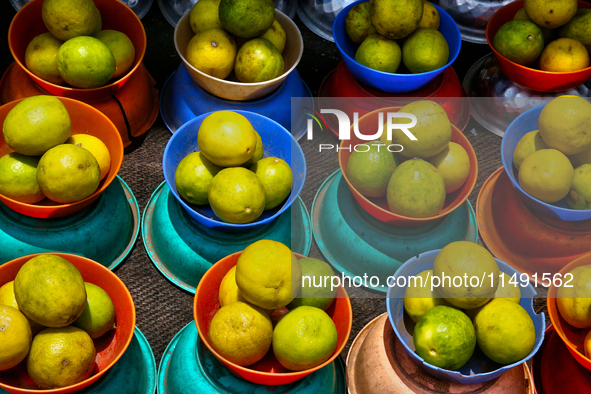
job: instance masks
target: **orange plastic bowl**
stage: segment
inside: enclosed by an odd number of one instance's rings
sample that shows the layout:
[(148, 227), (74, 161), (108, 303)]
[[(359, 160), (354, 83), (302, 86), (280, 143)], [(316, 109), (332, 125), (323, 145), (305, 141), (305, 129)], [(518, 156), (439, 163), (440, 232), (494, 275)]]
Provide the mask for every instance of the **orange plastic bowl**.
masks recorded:
[[(118, 130), (112, 122), (101, 112), (87, 104), (69, 98), (57, 97), (67, 109), (72, 121), (72, 129), (71, 134), (90, 134), (102, 140), (108, 148), (111, 158), (111, 164), (109, 172), (101, 181), (96, 191), (87, 198), (73, 203), (61, 204), (50, 200), (46, 198), (40, 202), (35, 204), (22, 203), (0, 194), (0, 201), (16, 212), (29, 216), (39, 218), (53, 218), (66, 216), (77, 212), (88, 206), (97, 199), (115, 178), (121, 166), (123, 158), (123, 143)], [(0, 125), (2, 125), (9, 111), (23, 99), (10, 102), (0, 107)], [(0, 157), (13, 151), (6, 143), (2, 134), (0, 134)]]
[[(580, 364), (591, 372), (591, 359), (585, 356), (584, 347), (584, 339), (589, 330), (576, 328), (572, 326), (564, 320), (560, 314), (556, 302), (557, 292), (557, 288), (553, 284), (548, 291), (547, 300), (547, 308), (550, 319), (554, 327), (562, 340), (566, 345), (571, 354), (577, 361)], [(559, 274), (564, 283), (565, 276), (568, 272), (577, 267), (587, 265), (591, 265), (591, 252), (574, 260), (570, 263), (560, 270)]]
[[(350, 140), (342, 140), (340, 146), (338, 155), (339, 165), (343, 175), (353, 195), (362, 208), (373, 217), (383, 222), (402, 227), (415, 227), (425, 225), (444, 217), (464, 203), (475, 187), (478, 173), (478, 164), (475, 152), (469, 141), (456, 126), (452, 125), (452, 136), (451, 141), (459, 144), (467, 151), (470, 161), (470, 172), (462, 187), (454, 192), (447, 194), (442, 210), (436, 215), (424, 218), (414, 218), (396, 214), (390, 211), (386, 196), (379, 198), (364, 197), (349, 181), (346, 170), (349, 158), (354, 150), (349, 151), (348, 148), (367, 142), (359, 139), (352, 130)], [(379, 112), (397, 112), (400, 107), (378, 109), (365, 115), (359, 119), (359, 131), (367, 130), (373, 133), (377, 129), (379, 120)]]
[[(352, 327), (352, 310), (350, 301), (344, 287), (338, 287), (336, 299), (326, 312), (333, 320), (336, 326), (338, 335), (336, 350), (330, 358), (320, 365), (304, 371), (292, 372), (284, 368), (276, 359), (271, 348), (265, 357), (257, 363), (248, 367), (242, 367), (227, 360), (214, 350), (209, 339), (209, 329), (210, 323), (216, 313), (220, 309), (218, 296), (220, 284), (223, 278), (230, 269), (236, 265), (238, 258), (242, 252), (237, 252), (222, 259), (216, 263), (205, 273), (196, 290), (194, 301), (194, 316), (200, 338), (211, 352), (234, 374), (246, 380), (257, 384), (268, 385), (282, 385), (294, 382), (318, 370), (331, 363), (343, 350), (348, 340)], [(298, 260), (306, 256), (295, 254)]]
[[(129, 345), (134, 334), (136, 317), (134, 302), (124, 283), (112, 272), (97, 262), (77, 255), (62, 253), (50, 253), (64, 258), (72, 263), (80, 272), (85, 281), (98, 285), (108, 293), (114, 304), (116, 317), (116, 328), (94, 341), (96, 352), (95, 366), (91, 377), (77, 384), (61, 388), (42, 390), (32, 381), (27, 372), (25, 361), (15, 367), (5, 371), (0, 371), (0, 388), (14, 394), (37, 394), (41, 393), (62, 394), (74, 392), (88, 386), (97, 380), (110, 368), (115, 364), (124, 353)], [(15, 259), (0, 265), (0, 286), (14, 280), (20, 268), (30, 259), (39, 254), (32, 254)]]
[(130, 76), (140, 66), (146, 50), (146, 35), (141, 21), (131, 9), (121, 1), (115, 0), (93, 0), (101, 15), (103, 30), (117, 30), (127, 35), (135, 47), (135, 60), (129, 72), (117, 80), (112, 80), (106, 85), (92, 89), (82, 89), (59, 85), (48, 82), (31, 73), (25, 66), (25, 55), (26, 49), (31, 40), (38, 35), (48, 31), (42, 19), (42, 5), (44, 0), (31, 0), (18, 11), (11, 22), (8, 34), (8, 41), (11, 53), (18, 65), (41, 87), (51, 94), (57, 96), (69, 97), (86, 101), (107, 97), (123, 86)]
[[(545, 92), (556, 92), (571, 89), (584, 83), (591, 78), (591, 67), (576, 71), (570, 72), (548, 72), (520, 65), (509, 60), (496, 51), (492, 44), (495, 35), (502, 25), (513, 19), (516, 12), (523, 8), (524, 0), (517, 0), (506, 5), (496, 11), (488, 21), (486, 29), (486, 39), (496, 58), (503, 73), (512, 81), (522, 86), (533, 90)], [(578, 0), (578, 8), (591, 8), (591, 4), (581, 0)]]

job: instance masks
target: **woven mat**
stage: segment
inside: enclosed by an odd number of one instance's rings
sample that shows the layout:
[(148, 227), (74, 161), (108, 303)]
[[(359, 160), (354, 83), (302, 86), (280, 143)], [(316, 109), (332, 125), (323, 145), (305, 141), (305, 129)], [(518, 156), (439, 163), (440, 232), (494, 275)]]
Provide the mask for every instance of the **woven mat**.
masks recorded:
[[(167, 280), (154, 266), (145, 251), (142, 239), (138, 237), (136, 244), (126, 261), (114, 271), (124, 282), (129, 289), (136, 305), (137, 325), (145, 335), (151, 346), (158, 364), (166, 347), (175, 334), (188, 323), (193, 321), (192, 309), (193, 295), (180, 289)], [(159, 116), (142, 144), (126, 154), (119, 174), (129, 186), (136, 197), (142, 213), (152, 193), (164, 180), (162, 170), (162, 157), (165, 146), (171, 135)], [(155, 2), (142, 21), (146, 31), (148, 42), (144, 63), (156, 82), (159, 90), (180, 63), (173, 41), (173, 29), (164, 18)], [(335, 45), (315, 35), (296, 18), (296, 22), (300, 28), (305, 42), (305, 52), (297, 69), (315, 96), (323, 79), (340, 62), (340, 55)], [(338, 143), (336, 137), (329, 133), (318, 133), (313, 141), (301, 140), (308, 164), (306, 182), (301, 196), (309, 211), (316, 192), (324, 180), (338, 168), (336, 153), (318, 155), (318, 143)], [(469, 199), (474, 207), (481, 184), (500, 166), (500, 138), (485, 130), (472, 120), (464, 132), (476, 151), (479, 163), (479, 174), (477, 184)], [(349, 345), (363, 326), (386, 310), (384, 299), (359, 289), (350, 289), (354, 317), (353, 328), (348, 345), (342, 355), (345, 359)], [(487, 46), (463, 43), (462, 51), (454, 66), (461, 80), (470, 66), (489, 51)], [(7, 37), (8, 27), (15, 13), (7, 0), (0, 3), (0, 23), (4, 36)], [(13, 60), (5, 37), (0, 43), (0, 70), (5, 70)], [(310, 256), (322, 259), (322, 255), (314, 243)], [(545, 301), (535, 300), (536, 309), (545, 309)]]

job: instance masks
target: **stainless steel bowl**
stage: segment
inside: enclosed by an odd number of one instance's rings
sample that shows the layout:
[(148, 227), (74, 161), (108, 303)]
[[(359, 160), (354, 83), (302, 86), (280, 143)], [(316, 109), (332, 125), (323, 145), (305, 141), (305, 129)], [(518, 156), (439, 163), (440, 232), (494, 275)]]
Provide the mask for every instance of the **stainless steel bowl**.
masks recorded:
[[(159, 7), (166, 20), (175, 28), (179, 20), (185, 13), (189, 11), (198, 0), (158, 0)], [(275, 8), (288, 16), (292, 19), (295, 16), (297, 4), (297, 0), (274, 0)]]
[(344, 8), (356, 0), (299, 0), (297, 11), (298, 16), (307, 27), (313, 32), (323, 38), (332, 42), (334, 42), (332, 31), (333, 22), (337, 14)]

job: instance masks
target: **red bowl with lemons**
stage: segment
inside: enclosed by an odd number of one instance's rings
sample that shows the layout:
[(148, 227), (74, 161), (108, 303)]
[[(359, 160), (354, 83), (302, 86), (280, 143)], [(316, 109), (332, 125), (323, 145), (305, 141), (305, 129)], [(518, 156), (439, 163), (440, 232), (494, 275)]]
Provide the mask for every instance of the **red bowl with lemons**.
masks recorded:
[(27, 47), (33, 38), (48, 31), (42, 19), (42, 7), (44, 0), (31, 0), (18, 11), (11, 22), (8, 33), (8, 42), (11, 53), (17, 63), (38, 85), (50, 94), (57, 96), (69, 97), (86, 101), (108, 97), (123, 86), (140, 65), (145, 54), (147, 41), (144, 28), (139, 18), (127, 5), (118, 0), (93, 0), (101, 15), (102, 23), (102, 30), (114, 30), (119, 31), (127, 35), (135, 47), (135, 59), (129, 71), (118, 79), (109, 81), (106, 85), (91, 89), (84, 89), (54, 84), (46, 81), (29, 71), (25, 64), (25, 54)]
[[(72, 121), (71, 135), (76, 134), (88, 134), (97, 137), (107, 146), (111, 159), (111, 165), (108, 173), (100, 182), (95, 192), (83, 200), (70, 203), (57, 203), (46, 198), (39, 203), (31, 204), (17, 201), (0, 194), (0, 201), (13, 210), (24, 215), (39, 218), (53, 218), (66, 216), (77, 212), (87, 207), (97, 199), (116, 177), (122, 163), (124, 153), (122, 140), (118, 130), (109, 118), (101, 112), (87, 104), (66, 97), (57, 97), (66, 107)], [(23, 99), (10, 102), (0, 107), (0, 125), (3, 125), (5, 119), (10, 110)], [(13, 151), (6, 143), (2, 134), (0, 134), (0, 157)]]
[[(268, 385), (281, 385), (288, 384), (303, 378), (331, 363), (343, 350), (348, 340), (352, 327), (352, 310), (350, 301), (346, 292), (342, 285), (338, 288), (335, 300), (325, 312), (331, 317), (336, 326), (338, 336), (336, 349), (330, 358), (316, 367), (301, 371), (293, 372), (286, 369), (279, 363), (273, 354), (272, 348), (263, 359), (251, 366), (247, 367), (240, 366), (226, 359), (213, 349), (209, 336), (209, 328), (211, 321), (216, 313), (220, 309), (219, 302), (219, 290), (222, 279), (231, 268), (235, 266), (239, 257), (242, 252), (237, 252), (222, 259), (213, 265), (205, 274), (196, 289), (193, 312), (200, 338), (206, 346), (223, 365), (234, 374), (246, 380), (257, 384)], [(299, 254), (295, 254), (298, 259), (306, 257)]]
[[(50, 253), (70, 261), (80, 272), (84, 281), (92, 283), (100, 287), (108, 293), (115, 306), (116, 328), (110, 331), (101, 337), (94, 340), (96, 351), (95, 365), (91, 376), (87, 379), (74, 385), (53, 389), (42, 390), (35, 384), (29, 376), (26, 369), (26, 363), (22, 362), (17, 366), (5, 371), (0, 371), (0, 388), (12, 394), (32, 394), (36, 393), (61, 394), (74, 392), (88, 386), (97, 380), (115, 364), (124, 353), (129, 345), (134, 334), (136, 317), (134, 302), (125, 284), (111, 271), (97, 262), (77, 255), (62, 253)], [(32, 254), (15, 259), (0, 265), (0, 286), (14, 280), (20, 268), (29, 260), (39, 254)]]
[[(562, 317), (558, 309), (556, 301), (558, 288), (553, 283), (548, 292), (547, 299), (547, 307), (549, 316), (553, 326), (560, 337), (567, 347), (572, 356), (584, 367), (591, 372), (591, 359), (585, 355), (584, 347), (585, 337), (590, 330), (573, 327)], [(577, 258), (562, 268), (552, 279), (558, 283), (559, 278), (564, 284), (569, 278), (564, 276), (578, 266), (591, 265), (591, 253), (589, 253)]]
[[(344, 178), (356, 200), (365, 211), (378, 220), (393, 225), (405, 227), (417, 227), (431, 223), (446, 216), (465, 202), (475, 187), (478, 173), (478, 163), (474, 149), (466, 137), (457, 127), (452, 124), (452, 134), (451, 141), (461, 145), (467, 152), (470, 162), (470, 171), (467, 179), (459, 189), (446, 195), (444, 206), (438, 214), (428, 217), (416, 218), (400, 215), (390, 211), (386, 197), (374, 198), (364, 196), (353, 186), (348, 178), (346, 169), (350, 157), (353, 151), (352, 147), (366, 142), (357, 137), (352, 131), (350, 140), (341, 140), (338, 156), (339, 165)], [(379, 113), (398, 112), (401, 107), (384, 108), (370, 112), (359, 119), (359, 130), (368, 130), (373, 132), (379, 123)]]
[[(549, 92), (556, 92), (571, 89), (584, 83), (591, 78), (591, 67), (576, 71), (568, 72), (548, 72), (517, 64), (501, 55), (493, 46), (493, 40), (497, 32), (502, 25), (513, 19), (517, 11), (523, 8), (524, 0), (517, 0), (506, 5), (497, 10), (488, 21), (485, 33), (488, 44), (493, 52), (499, 64), (501, 71), (512, 81), (522, 86), (536, 91)], [(591, 8), (591, 4), (581, 0), (578, 0), (578, 8)]]

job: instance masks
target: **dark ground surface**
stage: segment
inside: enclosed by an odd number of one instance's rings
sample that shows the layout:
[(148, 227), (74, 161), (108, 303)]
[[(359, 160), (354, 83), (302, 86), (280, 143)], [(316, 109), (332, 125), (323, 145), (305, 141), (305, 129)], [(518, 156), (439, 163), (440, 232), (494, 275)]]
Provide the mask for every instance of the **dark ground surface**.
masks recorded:
[[(192, 309), (193, 295), (175, 286), (158, 271), (147, 255), (140, 235), (129, 257), (115, 271), (129, 289), (136, 305), (137, 315), (137, 325), (145, 335), (153, 350), (155, 358), (158, 364), (167, 345), (176, 333), (193, 319)], [(126, 154), (119, 174), (127, 183), (134, 193), (142, 213), (152, 193), (164, 180), (161, 159), (166, 144), (171, 135), (159, 115), (141, 146)], [(181, 62), (175, 50), (173, 39), (173, 28), (162, 15), (155, 0), (152, 7), (142, 21), (146, 31), (148, 43), (144, 64), (155, 80), (159, 90)], [(312, 33), (296, 15), (295, 19), (303, 35), (305, 46), (303, 57), (297, 69), (315, 97), (325, 76), (336, 67), (341, 58), (336, 46)], [(316, 192), (323, 181), (338, 168), (337, 155), (318, 155), (318, 144), (323, 142), (337, 144), (337, 138), (329, 133), (315, 136), (314, 141), (300, 140), (308, 165), (308, 176), (301, 196), (309, 211)], [(502, 166), (499, 153), (501, 138), (485, 130), (472, 119), (466, 129), (465, 134), (473, 145), (479, 161), (479, 171), (477, 184), (469, 199), (474, 207), (481, 186), (494, 170)], [(358, 289), (351, 292), (354, 321), (349, 345), (363, 326), (376, 316), (386, 311), (385, 300), (381, 298), (371, 298), (373, 294)], [(13, 60), (6, 39), (10, 22), (15, 13), (8, 1), (4, 0), (0, 4), (0, 23), (2, 39), (0, 39), (0, 71), (5, 70)], [(453, 65), (461, 80), (472, 64), (491, 51), (487, 45), (479, 45), (463, 42), (461, 52)], [(323, 258), (314, 243), (309, 256)], [(545, 309), (545, 301), (541, 299), (535, 302), (537, 310)], [(341, 356), (346, 357), (349, 346)]]

